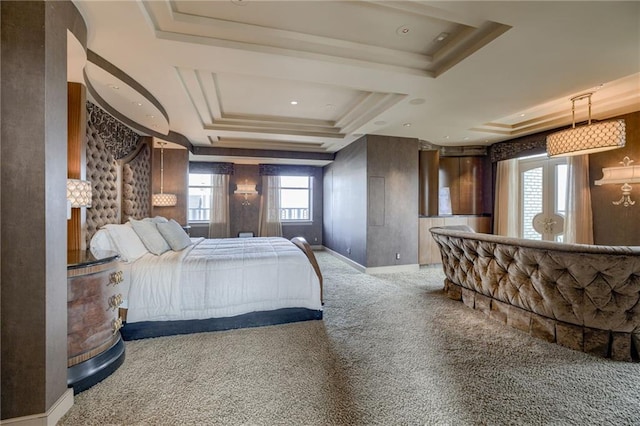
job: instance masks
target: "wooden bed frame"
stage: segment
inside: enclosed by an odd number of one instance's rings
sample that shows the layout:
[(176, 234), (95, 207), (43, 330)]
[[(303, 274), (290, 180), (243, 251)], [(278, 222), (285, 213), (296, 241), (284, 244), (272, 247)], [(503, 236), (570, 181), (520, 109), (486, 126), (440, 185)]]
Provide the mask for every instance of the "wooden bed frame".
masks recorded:
[[(304, 308), (286, 308), (269, 311), (252, 312), (238, 316), (195, 320), (161, 321), (145, 321), (133, 323), (126, 323), (127, 309), (120, 308), (120, 316), (125, 323), (120, 330), (122, 337), (125, 341), (132, 340), (181, 334), (186, 334), (265, 326), (312, 320), (321, 320), (323, 316), (323, 311)], [(311, 247), (304, 237), (294, 237), (291, 241), (306, 255), (319, 279), (321, 301), (323, 304), (323, 278), (315, 256)]]

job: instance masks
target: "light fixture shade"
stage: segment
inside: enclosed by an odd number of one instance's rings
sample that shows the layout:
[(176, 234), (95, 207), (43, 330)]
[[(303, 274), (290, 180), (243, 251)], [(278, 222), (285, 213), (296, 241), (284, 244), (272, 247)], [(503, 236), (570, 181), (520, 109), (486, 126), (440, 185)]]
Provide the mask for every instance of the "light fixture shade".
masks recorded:
[(640, 166), (622, 166), (618, 167), (602, 168), (603, 175), (602, 179), (594, 181), (594, 185), (615, 184), (623, 184), (640, 183)]
[(67, 179), (67, 199), (71, 204), (71, 208), (91, 207), (92, 199), (92, 187), (90, 181), (75, 179)]
[(152, 195), (152, 205), (158, 207), (169, 207), (177, 205), (177, 195), (168, 193), (157, 193)]
[(236, 194), (257, 194), (256, 186), (252, 184), (239, 184), (238, 183), (237, 188), (234, 192)]
[(551, 134), (547, 136), (547, 152), (549, 157), (573, 156), (598, 152), (624, 147), (626, 142), (626, 128), (624, 119), (604, 121), (568, 129)]

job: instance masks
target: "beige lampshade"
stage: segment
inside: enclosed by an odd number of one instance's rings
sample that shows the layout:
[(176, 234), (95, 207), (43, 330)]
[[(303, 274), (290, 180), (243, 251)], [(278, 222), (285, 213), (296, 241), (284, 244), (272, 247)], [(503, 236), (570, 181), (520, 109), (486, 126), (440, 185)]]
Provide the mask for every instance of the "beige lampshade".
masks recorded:
[(598, 152), (624, 147), (626, 142), (625, 122), (622, 118), (618, 120), (604, 121), (568, 129), (551, 134), (547, 136), (547, 152), (549, 157), (573, 156)]
[(75, 179), (67, 179), (67, 199), (70, 203), (72, 208), (91, 207), (92, 199), (92, 187), (90, 181)]
[(234, 192), (236, 194), (257, 194), (256, 186), (253, 184), (239, 184), (238, 183), (237, 188)]
[(153, 206), (160, 207), (166, 207), (175, 206), (177, 203), (177, 195), (169, 193), (157, 193), (152, 195), (152, 202)]
[(623, 166), (602, 168), (603, 175), (602, 179), (594, 181), (594, 185), (615, 184), (623, 184), (640, 183), (640, 166), (633, 166), (629, 163), (634, 162), (627, 157), (622, 161)]

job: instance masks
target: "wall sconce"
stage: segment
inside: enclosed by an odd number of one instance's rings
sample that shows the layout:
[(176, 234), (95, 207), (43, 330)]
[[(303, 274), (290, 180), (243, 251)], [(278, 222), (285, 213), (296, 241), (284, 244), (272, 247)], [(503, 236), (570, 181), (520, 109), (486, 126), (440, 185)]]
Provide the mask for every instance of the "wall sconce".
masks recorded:
[[(572, 103), (572, 128), (549, 134), (546, 139), (548, 156), (553, 157), (570, 156), (587, 154), (609, 150), (624, 147), (626, 142), (626, 134), (625, 121), (621, 119), (591, 123), (591, 97), (593, 93), (581, 94), (570, 99)], [(584, 126), (575, 127), (575, 102), (583, 99), (588, 99), (588, 124)]]
[(602, 170), (603, 174), (603, 178), (594, 182), (595, 185), (612, 184), (623, 184), (621, 188), (623, 194), (621, 199), (617, 201), (613, 201), (612, 204), (617, 205), (621, 204), (625, 207), (635, 204), (635, 201), (631, 200), (630, 195), (632, 188), (631, 183), (640, 183), (640, 166), (631, 166), (632, 161), (626, 155), (621, 163), (623, 166), (604, 168)]
[(256, 189), (256, 185), (254, 184), (247, 184), (245, 180), (245, 184), (238, 184), (236, 189), (233, 194), (243, 194), (244, 196), (244, 200), (241, 205), (250, 205), (250, 202), (248, 200), (248, 195), (254, 195), (258, 193)]
[(71, 208), (91, 207), (92, 197), (92, 187), (90, 181), (75, 179), (67, 179), (67, 219), (71, 219)]
[(163, 190), (163, 184), (164, 162), (164, 146), (167, 142), (159, 142), (161, 149), (160, 174), (160, 193), (156, 193), (152, 195), (152, 205), (156, 207), (169, 207), (177, 205), (177, 198), (176, 194), (164, 193)]

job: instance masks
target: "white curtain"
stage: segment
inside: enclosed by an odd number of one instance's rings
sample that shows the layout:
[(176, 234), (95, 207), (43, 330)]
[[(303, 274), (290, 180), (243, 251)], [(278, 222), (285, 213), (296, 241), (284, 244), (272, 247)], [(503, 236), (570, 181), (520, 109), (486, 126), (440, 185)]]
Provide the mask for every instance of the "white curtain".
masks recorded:
[(571, 156), (567, 158), (568, 173), (566, 215), (564, 223), (564, 241), (568, 243), (572, 243), (593, 244), (593, 229), (589, 174), (589, 155), (580, 155), (578, 156)]
[(262, 193), (260, 209), (259, 232), (259, 236), (264, 237), (282, 237), (282, 227), (280, 219), (280, 212), (279, 208), (280, 204), (280, 180), (278, 176), (263, 176), (262, 181)]
[(520, 211), (519, 204), (519, 182), (518, 159), (507, 160), (499, 161), (497, 165), (494, 218), (494, 234), (512, 237), (519, 237), (518, 225)]
[(214, 174), (212, 177), (210, 221), (209, 226), (209, 238), (228, 238), (230, 234), (229, 205), (229, 198), (228, 194), (229, 182), (229, 175), (224, 174)]

